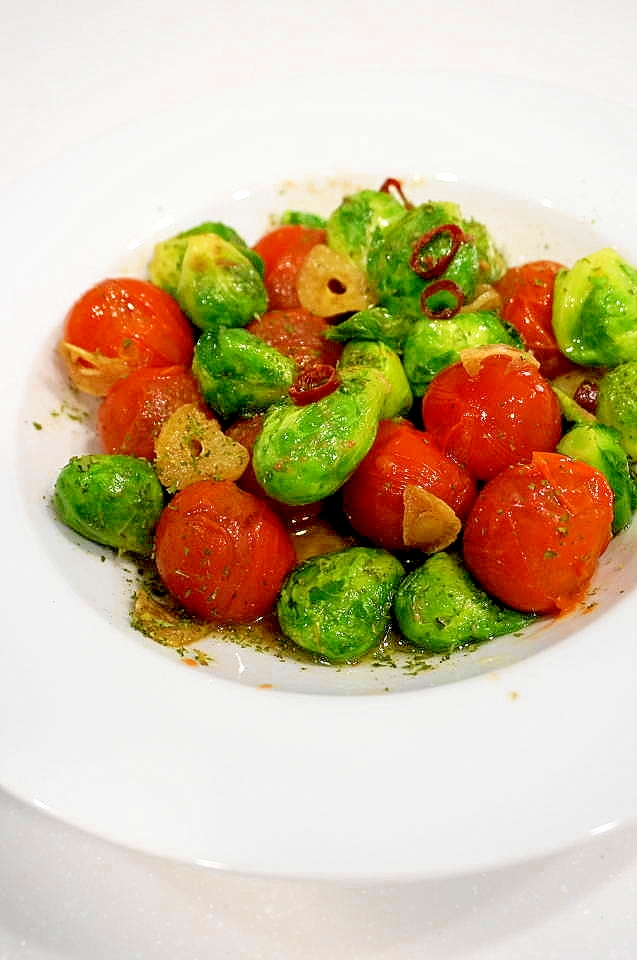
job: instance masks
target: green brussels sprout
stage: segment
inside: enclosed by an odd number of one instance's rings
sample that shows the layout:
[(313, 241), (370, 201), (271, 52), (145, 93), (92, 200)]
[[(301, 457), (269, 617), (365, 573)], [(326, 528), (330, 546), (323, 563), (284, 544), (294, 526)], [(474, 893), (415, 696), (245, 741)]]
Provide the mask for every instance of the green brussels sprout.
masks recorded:
[(298, 225), (316, 229), (324, 229), (326, 225), (325, 218), (317, 214), (303, 211), (291, 210), (285, 210), (279, 218), (279, 225)]
[(394, 600), (394, 615), (401, 632), (411, 643), (432, 653), (445, 654), (470, 643), (488, 640), (521, 629), (533, 619), (532, 615), (520, 613), (501, 606), (494, 601), (476, 585), (458, 559), (449, 553), (441, 552), (431, 556), (419, 567), (408, 574), (398, 587)]
[(398, 221), (405, 215), (405, 208), (397, 199), (387, 192), (366, 189), (347, 196), (328, 218), (326, 226), (328, 246), (345, 256), (349, 257), (362, 271), (366, 273), (369, 253), (381, 243), (383, 235), (389, 226)]
[(596, 414), (598, 421), (605, 425), (613, 427), (619, 432), (623, 446), (631, 460), (637, 460), (637, 361), (631, 361), (619, 365), (613, 369), (606, 372), (600, 381)]
[(504, 255), (496, 246), (488, 230), (485, 225), (473, 219), (464, 221), (463, 227), (466, 233), (473, 238), (477, 248), (479, 261), (480, 277), (480, 282), (491, 284), (500, 279), (506, 271), (507, 265)]
[(577, 261), (571, 269), (558, 272), (555, 282), (553, 313), (553, 328), (559, 348), (571, 361), (581, 365), (614, 366), (625, 361), (637, 360), (637, 270), (629, 264), (614, 250), (605, 248)]
[(177, 235), (180, 238), (187, 238), (193, 236), (212, 233), (219, 236), (239, 249), (253, 264), (261, 276), (264, 276), (265, 266), (262, 257), (254, 250), (250, 248), (238, 232), (230, 226), (224, 223), (216, 221), (206, 221)]
[(423, 316), (419, 310), (417, 314), (405, 309), (402, 303), (397, 299), (389, 306), (374, 306), (358, 312), (329, 328), (325, 335), (328, 339), (342, 342), (354, 339), (363, 339), (382, 342), (395, 351), (400, 353), (406, 338), (411, 330), (417, 316)]
[(606, 478), (614, 492), (614, 516), (613, 531), (616, 533), (628, 525), (637, 506), (637, 485), (631, 473), (628, 459), (622, 444), (620, 434), (613, 428), (597, 423), (588, 423), (575, 425), (562, 438), (558, 444), (557, 449), (560, 453), (585, 462), (599, 470)]
[[(432, 282), (421, 278), (409, 264), (416, 244), (422, 237), (437, 227), (450, 224), (463, 228), (463, 222), (457, 204), (445, 202), (435, 203), (430, 202), (412, 209), (385, 231), (382, 241), (370, 251), (368, 263), (368, 275), (371, 289), (377, 301), (384, 305), (388, 298), (397, 296), (409, 300), (412, 310), (419, 311), (422, 291)], [(467, 235), (460, 245), (453, 259), (441, 278), (452, 281), (460, 287), (466, 301), (471, 300), (480, 277), (480, 267), (478, 249), (475, 242)], [(443, 234), (432, 239), (429, 250), (432, 256), (443, 256), (450, 248), (450, 239)]]
[(386, 378), (374, 367), (345, 367), (339, 373), (340, 383), (334, 391), (321, 399), (305, 405), (296, 405), (290, 400), (284, 400), (271, 406), (266, 413), (261, 431), (254, 446), (252, 463), (258, 481), (268, 495), (281, 502), (293, 505), (301, 505), (322, 500), (340, 488), (373, 445), (386, 396), (390, 388)]
[(193, 323), (204, 330), (226, 327), (242, 327), (266, 310), (268, 299), (262, 276), (245, 252), (215, 233), (195, 233), (189, 236), (179, 236), (156, 245), (148, 271), (151, 282), (170, 293)]
[(224, 419), (236, 414), (254, 413), (266, 409), (270, 404), (284, 396), (295, 379), (297, 368), (293, 360), (249, 331), (241, 328), (222, 329), (205, 331), (199, 338), (195, 346), (192, 369), (206, 403)]
[(87, 539), (122, 551), (145, 555), (152, 551), (152, 532), (164, 505), (163, 489), (151, 464), (146, 460), (124, 455), (99, 454), (73, 457), (61, 471), (56, 481), (52, 501), (56, 514), (63, 523)]
[(277, 615), (282, 632), (298, 646), (331, 662), (356, 661), (382, 640), (390, 624), (392, 600), (396, 589), (404, 574), (403, 566), (391, 553), (375, 548), (351, 547), (341, 551), (310, 558), (294, 569), (283, 586), (277, 606)]
[(495, 313), (488, 311), (473, 312), (460, 312), (450, 319), (440, 320), (424, 317), (416, 322), (404, 345), (403, 358), (404, 368), (412, 389), (417, 396), (422, 396), (432, 379), (442, 369), (457, 360), (462, 349), (490, 344), (506, 344), (523, 349), (522, 339), (513, 328), (505, 324)]
[(385, 376), (390, 386), (390, 391), (387, 395), (379, 419), (388, 419), (408, 413), (413, 403), (413, 394), (400, 358), (397, 353), (392, 350), (385, 344), (377, 341), (361, 340), (351, 340), (344, 347), (339, 364), (339, 369), (348, 366), (367, 366), (376, 368)]

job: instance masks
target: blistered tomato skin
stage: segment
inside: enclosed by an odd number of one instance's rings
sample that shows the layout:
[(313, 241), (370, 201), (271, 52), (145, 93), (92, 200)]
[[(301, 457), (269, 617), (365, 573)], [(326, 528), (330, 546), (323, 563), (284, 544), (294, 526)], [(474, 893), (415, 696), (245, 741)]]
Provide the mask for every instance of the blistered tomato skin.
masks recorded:
[(129, 277), (103, 280), (85, 292), (71, 308), (66, 318), (63, 335), (64, 341), (92, 353), (125, 361), (130, 370), (145, 366), (190, 365), (194, 347), (194, 337), (191, 326), (176, 301), (168, 293), (143, 280)]
[(434, 377), (423, 399), (422, 412), (424, 425), (443, 451), (465, 466), (471, 475), (478, 480), (488, 480), (513, 463), (529, 460), (533, 451), (553, 451), (561, 438), (562, 422), (559, 402), (549, 382), (539, 371), (536, 361), (526, 353), (509, 348), (483, 347), (461, 354), (462, 359), (446, 367)]
[(381, 422), (372, 448), (343, 488), (341, 494), (344, 512), (355, 531), (373, 542), (377, 546), (392, 551), (405, 549), (403, 530), (405, 488), (409, 485), (421, 487), (446, 502), (461, 520), (466, 516), (476, 495), (475, 482), (464, 469), (441, 452), (430, 436), (406, 420), (396, 419)]
[(222, 624), (250, 622), (264, 615), (273, 607), (284, 580), (295, 565), (296, 557), (292, 541), (281, 520), (266, 503), (237, 487), (232, 481), (201, 480), (190, 485), (177, 494), (162, 512), (155, 534), (155, 559), (159, 574), (166, 588), (188, 612), (204, 620)]
[(585, 463), (556, 453), (534, 453), (530, 463), (513, 465), (485, 484), (478, 496), (465, 525), (463, 540), (463, 557), (468, 570), (488, 593), (513, 609), (540, 614), (555, 614), (573, 607), (582, 597), (596, 568), (599, 559), (611, 540), (614, 511), (612, 490), (601, 472)]
[(182, 404), (194, 404), (202, 410), (206, 409), (194, 377), (190, 371), (182, 366), (139, 369), (113, 385), (102, 402), (98, 411), (97, 428), (103, 450), (107, 453), (121, 453), (153, 460), (155, 456), (155, 441), (163, 424)]

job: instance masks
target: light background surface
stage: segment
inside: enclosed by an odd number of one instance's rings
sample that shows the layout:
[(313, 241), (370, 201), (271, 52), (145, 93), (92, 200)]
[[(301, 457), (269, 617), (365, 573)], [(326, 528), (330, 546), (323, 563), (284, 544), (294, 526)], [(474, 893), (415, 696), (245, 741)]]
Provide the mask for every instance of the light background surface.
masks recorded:
[[(0, 794), (0, 957), (4, 960), (80, 960), (206, 957), (291, 960), (418, 960), (429, 957), (447, 960), (562, 960), (634, 960), (637, 950), (637, 832), (631, 825), (592, 838), (577, 849), (534, 863), (456, 879), (369, 887), (230, 876), (168, 863), (122, 850), (54, 822), (45, 814)], [(498, 77), (536, 80), (632, 105), (637, 94), (637, 11), (625, 0), (598, 3), (539, 0), (532, 8), (499, 2), (391, 5), (327, 0), (320, 3), (195, 2), (175, 3), (113, 0), (108, 6), (62, 0), (54, 5), (26, 0), (19, 8), (2, 0), (0, 7), (0, 198), (11, 194), (25, 171), (121, 125), (212, 91), (258, 83), (260, 76), (283, 77), (300, 70), (333, 75), (356, 67), (384, 72), (401, 67), (481, 71)], [(391, 135), (391, 117), (378, 116), (378, 136)], [(317, 152), (329, 139), (329, 131), (318, 131)], [(2, 317), (5, 339), (11, 332), (11, 318)], [(498, 124), (485, 103), (485, 123)]]

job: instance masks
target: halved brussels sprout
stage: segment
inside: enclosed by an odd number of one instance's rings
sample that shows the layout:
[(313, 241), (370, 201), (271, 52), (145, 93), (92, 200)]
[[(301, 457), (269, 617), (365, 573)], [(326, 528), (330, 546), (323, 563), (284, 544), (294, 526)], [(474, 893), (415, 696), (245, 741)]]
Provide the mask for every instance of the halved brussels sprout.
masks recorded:
[(148, 271), (151, 282), (172, 294), (192, 323), (204, 330), (226, 327), (243, 327), (252, 319), (265, 311), (267, 304), (267, 295), (261, 274), (246, 252), (216, 233), (199, 233), (195, 232), (170, 239), (156, 246)]
[(326, 226), (328, 246), (353, 260), (361, 270), (366, 271), (370, 251), (376, 249), (388, 227), (402, 218), (405, 214), (405, 208), (397, 199), (387, 192), (365, 189), (347, 196), (328, 218)]
[(599, 422), (615, 428), (619, 432), (625, 451), (632, 460), (637, 460), (637, 361), (625, 362), (606, 372), (599, 382), (599, 388), (596, 415)]
[(299, 565), (289, 576), (283, 586), (277, 606), (277, 615), (282, 632), (300, 647), (332, 662), (356, 661), (382, 640), (389, 626), (394, 593), (404, 574), (403, 566), (392, 554), (376, 548), (352, 547), (344, 550), (311, 558)]
[(252, 413), (264, 410), (272, 403), (285, 395), (295, 378), (297, 369), (295, 361), (242, 327), (205, 331), (199, 338), (195, 347), (192, 369), (206, 403), (224, 419), (236, 414)]
[(443, 368), (459, 359), (460, 352), (468, 348), (492, 344), (503, 344), (523, 348), (522, 339), (494, 313), (486, 311), (482, 312), (459, 312), (454, 317), (444, 320), (424, 317), (417, 322), (404, 344), (403, 358), (404, 368), (414, 393), (421, 397), (434, 376)]
[(612, 366), (627, 361), (637, 360), (637, 271), (613, 249), (605, 248), (577, 261), (571, 269), (562, 271), (556, 276), (553, 309), (553, 328), (559, 348), (571, 361), (583, 365)]
[(534, 617), (500, 606), (478, 587), (456, 557), (450, 554), (442, 552), (429, 557), (424, 564), (408, 574), (398, 587), (394, 600), (394, 613), (400, 630), (411, 643), (432, 653), (445, 654), (465, 645), (494, 638), (521, 629), (531, 621)]
[(359, 340), (352, 340), (345, 345), (339, 364), (339, 368), (350, 366), (374, 367), (384, 375), (390, 386), (390, 391), (387, 395), (380, 414), (380, 419), (388, 419), (408, 413), (413, 403), (413, 395), (400, 357), (385, 344), (377, 341)]
[(147, 460), (119, 454), (99, 454), (73, 457), (60, 472), (56, 481), (52, 501), (56, 514), (63, 523), (87, 539), (122, 551), (145, 555), (152, 551), (152, 532), (164, 505), (164, 492), (152, 466)]

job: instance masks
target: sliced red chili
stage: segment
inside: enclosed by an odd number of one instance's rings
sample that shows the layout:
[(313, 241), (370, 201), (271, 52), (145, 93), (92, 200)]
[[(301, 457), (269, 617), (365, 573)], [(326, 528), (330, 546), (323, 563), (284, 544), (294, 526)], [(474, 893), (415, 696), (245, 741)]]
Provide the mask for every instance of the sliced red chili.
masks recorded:
[(395, 178), (387, 178), (381, 186), (379, 192), (390, 193), (392, 189), (397, 193), (399, 198), (407, 210), (413, 209), (413, 205), (407, 198), (403, 190), (402, 183), (401, 181)]
[[(449, 319), (455, 316), (460, 310), (464, 302), (464, 294), (461, 288), (453, 281), (446, 279), (439, 279), (426, 287), (421, 294), (421, 308), (424, 314), (433, 319)], [(439, 293), (446, 293), (451, 295), (454, 299), (455, 303), (451, 305), (444, 305), (433, 309), (428, 302)]]
[[(455, 224), (446, 223), (432, 229), (423, 235), (415, 242), (409, 264), (411, 269), (424, 280), (433, 280), (441, 276), (447, 269), (455, 257), (462, 243), (466, 238), (462, 228)], [(450, 241), (450, 246), (446, 253), (436, 256), (425, 253), (427, 247), (440, 236), (447, 236)]]
[(289, 389), (289, 396), (296, 405), (306, 405), (324, 398), (336, 390), (340, 383), (340, 378), (335, 367), (329, 364), (321, 363), (314, 363), (303, 369)]

